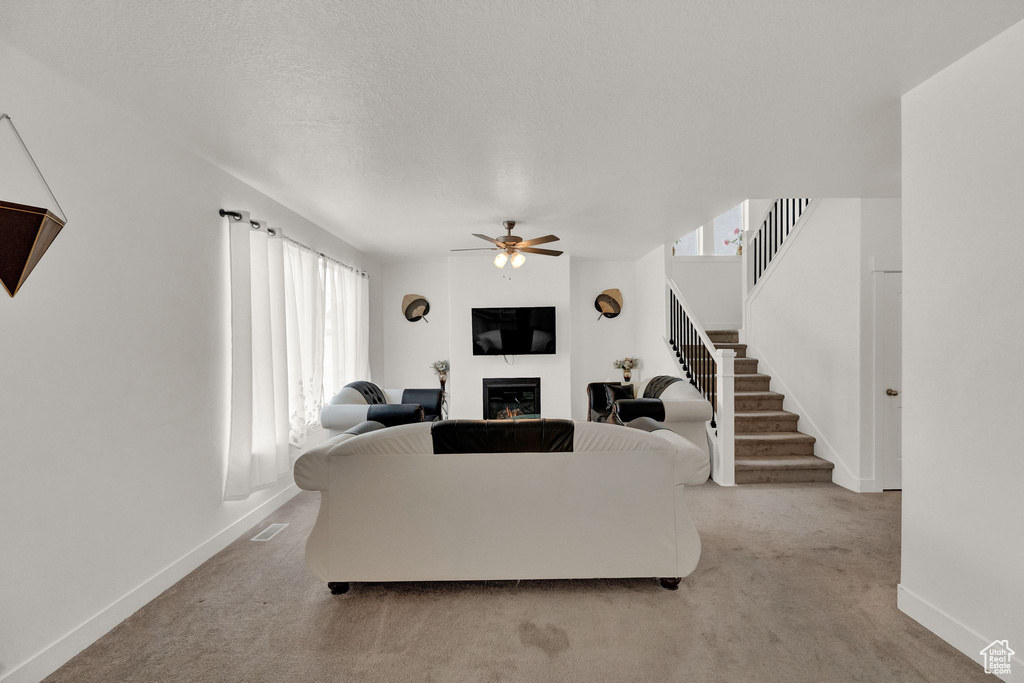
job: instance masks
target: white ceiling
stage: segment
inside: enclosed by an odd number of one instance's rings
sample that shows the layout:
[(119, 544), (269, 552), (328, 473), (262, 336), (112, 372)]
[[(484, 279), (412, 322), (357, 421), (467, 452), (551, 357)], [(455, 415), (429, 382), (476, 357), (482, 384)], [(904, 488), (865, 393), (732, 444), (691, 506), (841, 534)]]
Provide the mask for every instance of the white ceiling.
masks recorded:
[(2, 0), (0, 37), (120, 106), (146, 117), (194, 150), (354, 245), (386, 260), (406, 257), (413, 247), (440, 255), (449, 248), (479, 246), (469, 232), (501, 233), (501, 219), (519, 219), (523, 238), (556, 232), (568, 253), (588, 257), (635, 257), (666, 238), (679, 236), (746, 197), (900, 195), (900, 95), (1024, 17), (1022, 0), (580, 0), (556, 2), (453, 0), (217, 0)]

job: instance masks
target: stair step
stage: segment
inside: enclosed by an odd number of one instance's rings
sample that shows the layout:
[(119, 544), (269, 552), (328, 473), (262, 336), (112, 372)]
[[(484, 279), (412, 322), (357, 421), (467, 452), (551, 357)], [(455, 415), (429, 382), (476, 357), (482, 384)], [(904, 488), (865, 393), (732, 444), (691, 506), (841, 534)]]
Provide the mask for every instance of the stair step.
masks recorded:
[(736, 458), (755, 458), (804, 455), (814, 455), (815, 438), (796, 431), (790, 432), (769, 432), (738, 434), (734, 437)]
[(726, 343), (738, 343), (738, 330), (707, 330), (706, 333), (712, 342), (718, 344), (719, 342)]
[(784, 394), (771, 391), (747, 391), (749, 392), (736, 391), (734, 397), (734, 409), (739, 412), (768, 411), (781, 411), (783, 407)]
[(735, 350), (737, 358), (745, 358), (747, 345), (746, 344), (732, 343), (715, 343), (716, 349), (731, 349)]
[(833, 463), (824, 460), (815, 456), (778, 456), (769, 458), (735, 458), (735, 480), (737, 484), (773, 483), (832, 482)]
[(755, 373), (735, 376), (734, 383), (734, 392), (746, 392), (769, 391), (771, 382), (771, 376), (766, 374)]
[(799, 415), (786, 411), (751, 411), (747, 412), (739, 411), (735, 412), (735, 434), (741, 434), (790, 432), (796, 432)]
[(734, 358), (734, 370), (736, 375), (745, 374), (757, 374), (758, 359), (754, 358)]

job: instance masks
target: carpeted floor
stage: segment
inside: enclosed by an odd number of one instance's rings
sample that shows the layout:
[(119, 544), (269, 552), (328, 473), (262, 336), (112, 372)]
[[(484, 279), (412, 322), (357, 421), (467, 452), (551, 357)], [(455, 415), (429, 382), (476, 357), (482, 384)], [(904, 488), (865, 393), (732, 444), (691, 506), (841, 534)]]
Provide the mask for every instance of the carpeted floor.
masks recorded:
[[(57, 671), (47, 681), (88, 682), (434, 681), (438, 683), (496, 681), (989, 681), (982, 668), (896, 609), (896, 585), (899, 579), (900, 493), (855, 494), (830, 484), (760, 485), (725, 489), (709, 484), (689, 489), (691, 510), (704, 543), (701, 564), (676, 592), (664, 591), (651, 579), (401, 584), (354, 584), (350, 594), (335, 597), (305, 569), (303, 543), (315, 517), (318, 495), (306, 491)], [(276, 521), (290, 525), (267, 544), (248, 541), (256, 531)]]

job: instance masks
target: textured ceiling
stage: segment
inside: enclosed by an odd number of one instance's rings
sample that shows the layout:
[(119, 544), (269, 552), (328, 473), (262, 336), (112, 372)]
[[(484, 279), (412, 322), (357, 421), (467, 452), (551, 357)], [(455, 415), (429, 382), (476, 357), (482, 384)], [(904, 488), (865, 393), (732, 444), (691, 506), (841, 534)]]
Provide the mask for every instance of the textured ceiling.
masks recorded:
[(386, 259), (406, 257), (413, 248), (438, 255), (451, 248), (477, 246), (469, 232), (501, 233), (501, 219), (519, 219), (523, 238), (555, 231), (568, 253), (590, 257), (634, 257), (666, 238), (678, 236), (748, 196), (898, 196), (900, 192), (899, 96), (1023, 17), (1021, 0), (606, 0), (547, 2), (420, 0), (219, 0), (3, 0), (0, 4), (0, 37), (120, 106), (148, 119), (205, 157), (360, 248)]

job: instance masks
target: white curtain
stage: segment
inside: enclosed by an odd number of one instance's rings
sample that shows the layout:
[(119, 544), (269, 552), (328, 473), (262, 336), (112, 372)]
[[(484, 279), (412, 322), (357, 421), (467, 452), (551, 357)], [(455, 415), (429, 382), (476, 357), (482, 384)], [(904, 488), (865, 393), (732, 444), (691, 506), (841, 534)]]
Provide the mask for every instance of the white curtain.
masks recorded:
[(318, 427), (320, 410), (323, 404), (325, 304), (322, 259), (318, 254), (298, 247), (289, 242), (283, 242), (284, 255), (286, 328), (287, 333), (289, 440), (294, 446), (302, 446), (310, 428)]
[(232, 396), (227, 477), (224, 496), (226, 500), (244, 499), (257, 490), (271, 486), (289, 471), (287, 402), (283, 400), (287, 379), (287, 356), (285, 335), (284, 278), (281, 246), (278, 240), (268, 241), (266, 229), (255, 230), (249, 229), (249, 215), (242, 213), (245, 226), (229, 225), (229, 238), (231, 266), (232, 350)]
[(326, 300), (326, 320), (324, 342), (324, 396), (328, 400), (350, 381), (369, 380), (368, 344), (368, 283), (364, 277), (334, 261), (324, 260)]
[(320, 427), (320, 409), (343, 385), (358, 379), (369, 379), (368, 349), (368, 284), (365, 278), (324, 256), (283, 239), (269, 237), (265, 226), (251, 230), (249, 213), (241, 212), (242, 221), (228, 221), (231, 283), (232, 374), (228, 467), (224, 496), (226, 500), (245, 499), (254, 491), (271, 486), (290, 472), (289, 445), (302, 446), (311, 430)]

